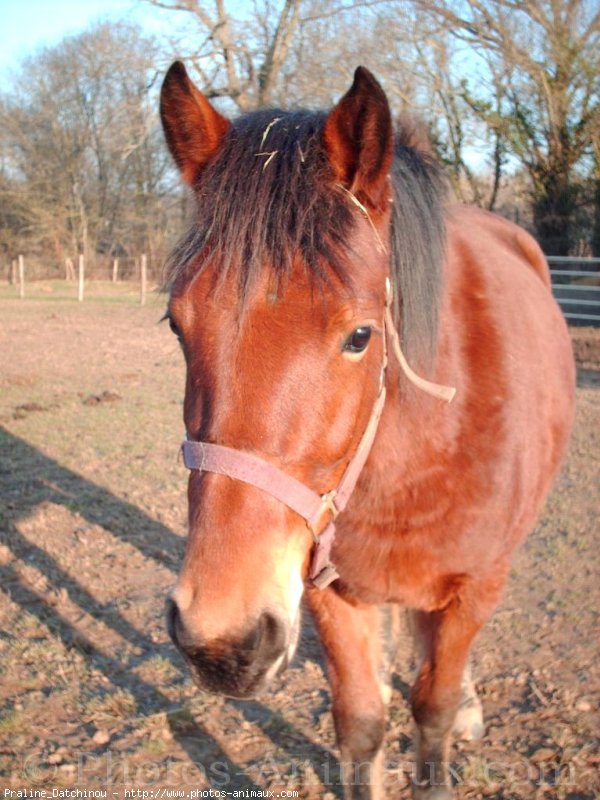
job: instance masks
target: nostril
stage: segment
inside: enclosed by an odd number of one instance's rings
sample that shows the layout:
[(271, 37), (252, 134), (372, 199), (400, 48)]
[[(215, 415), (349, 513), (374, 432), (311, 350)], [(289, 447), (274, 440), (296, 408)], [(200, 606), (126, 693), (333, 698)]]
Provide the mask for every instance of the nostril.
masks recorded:
[(278, 637), (280, 628), (278, 620), (271, 614), (265, 611), (260, 618), (260, 625), (266, 642), (269, 643)]
[(276, 616), (268, 612), (264, 612), (261, 616), (258, 623), (256, 636), (257, 640), (255, 647), (257, 650), (260, 646), (262, 657), (278, 657), (286, 646), (286, 628)]
[(196, 624), (191, 631), (187, 624), (187, 614), (172, 597), (166, 601), (166, 623), (171, 639), (190, 667), (194, 680), (201, 688), (238, 697), (248, 697), (267, 679), (272, 677), (276, 668), (280, 666), (288, 648), (289, 629), (286, 623), (275, 614), (268, 612), (262, 613), (243, 637), (225, 631), (223, 636), (206, 639), (200, 635)]
[(172, 598), (168, 598), (166, 602), (166, 619), (168, 632), (171, 639), (176, 646), (178, 645), (177, 634), (177, 630), (180, 626), (180, 616), (178, 606)]
[(277, 621), (273, 615), (265, 611), (260, 617), (254, 628), (248, 633), (244, 640), (242, 645), (244, 649), (252, 650), (256, 651), (266, 646), (268, 647), (270, 642), (276, 635)]

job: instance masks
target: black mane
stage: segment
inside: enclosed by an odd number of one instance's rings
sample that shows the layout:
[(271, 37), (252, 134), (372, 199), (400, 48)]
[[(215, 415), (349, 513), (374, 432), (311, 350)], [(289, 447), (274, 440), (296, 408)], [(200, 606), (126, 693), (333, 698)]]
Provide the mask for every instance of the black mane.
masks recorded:
[[(342, 256), (358, 211), (349, 195), (336, 186), (322, 141), (325, 113), (266, 110), (240, 116), (231, 126), (216, 156), (202, 172), (193, 223), (167, 260), (165, 288), (170, 289), (180, 275), (192, 268), (195, 274), (211, 263), (220, 279), (235, 269), (242, 305), (255, 279), (269, 264), (275, 285), (291, 275), (295, 258), (300, 255), (310, 275), (317, 282), (326, 281), (328, 270), (332, 268), (345, 285), (352, 284)], [(438, 166), (425, 155), (409, 146), (409, 131), (400, 131), (396, 144), (392, 176), (394, 191), (391, 266), (396, 302), (395, 314), (400, 323), (404, 348), (410, 355), (431, 352), (436, 335), (444, 240), (443, 207), (444, 189)]]

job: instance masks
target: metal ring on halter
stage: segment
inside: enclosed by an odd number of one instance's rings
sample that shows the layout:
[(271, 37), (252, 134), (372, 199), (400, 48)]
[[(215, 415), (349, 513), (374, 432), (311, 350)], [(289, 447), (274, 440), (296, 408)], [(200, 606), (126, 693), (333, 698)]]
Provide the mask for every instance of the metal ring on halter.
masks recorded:
[[(333, 489), (321, 496), (322, 504), (315, 514), (311, 518), (306, 520), (307, 525), (312, 535), (315, 544), (319, 544), (321, 534), (328, 525), (334, 522), (340, 512), (334, 501), (337, 494), (337, 489)], [(326, 512), (330, 513), (331, 517), (326, 526), (323, 526), (318, 524)]]

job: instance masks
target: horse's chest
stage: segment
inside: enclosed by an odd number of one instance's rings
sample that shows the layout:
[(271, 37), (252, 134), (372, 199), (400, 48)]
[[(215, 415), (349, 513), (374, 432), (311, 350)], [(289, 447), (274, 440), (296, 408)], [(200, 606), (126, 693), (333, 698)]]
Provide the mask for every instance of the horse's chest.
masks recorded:
[(384, 528), (370, 524), (356, 525), (352, 527), (348, 525), (341, 526), (333, 552), (333, 559), (349, 592), (363, 601), (373, 603), (396, 602), (408, 607), (429, 610), (445, 607), (466, 578), (468, 565), (452, 543), (452, 538), (446, 531), (422, 525), (419, 529), (404, 530), (399, 526)]

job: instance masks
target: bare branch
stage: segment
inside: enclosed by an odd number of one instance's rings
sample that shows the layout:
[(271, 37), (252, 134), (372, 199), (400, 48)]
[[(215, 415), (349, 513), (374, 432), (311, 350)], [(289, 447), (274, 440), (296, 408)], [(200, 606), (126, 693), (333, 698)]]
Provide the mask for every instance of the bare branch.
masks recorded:
[(329, 10), (304, 16), (300, 19), (301, 24), (322, 20), (333, 17), (345, 12), (362, 8), (371, 8), (381, 6), (389, 5), (389, 0), (359, 0), (358, 2), (354, 2), (347, 5), (341, 4), (333, 8), (327, 9)]

